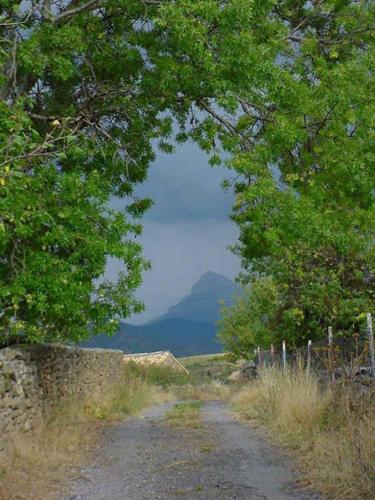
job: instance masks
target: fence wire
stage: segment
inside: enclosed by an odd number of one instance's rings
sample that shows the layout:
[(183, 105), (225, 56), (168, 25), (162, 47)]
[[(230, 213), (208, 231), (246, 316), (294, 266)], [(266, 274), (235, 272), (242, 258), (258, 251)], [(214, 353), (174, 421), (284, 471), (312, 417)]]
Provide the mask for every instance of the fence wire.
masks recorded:
[(315, 371), (331, 371), (337, 374), (344, 373), (366, 375), (375, 377), (374, 355), (371, 347), (372, 323), (370, 314), (370, 331), (369, 328), (369, 319), (362, 321), (357, 332), (350, 335), (332, 333), (330, 336), (328, 330), (326, 339), (308, 343), (304, 346), (296, 348), (291, 348), (286, 342), (286, 349), (284, 353), (281, 345), (276, 345), (267, 349), (257, 348), (254, 352), (256, 363), (260, 366), (294, 367), (299, 366)]

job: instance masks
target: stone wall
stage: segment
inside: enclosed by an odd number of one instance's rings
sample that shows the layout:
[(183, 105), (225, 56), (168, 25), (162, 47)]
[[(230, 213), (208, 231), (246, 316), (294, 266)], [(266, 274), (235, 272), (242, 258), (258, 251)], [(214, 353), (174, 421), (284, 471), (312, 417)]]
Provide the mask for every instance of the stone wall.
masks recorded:
[(47, 408), (67, 400), (78, 398), (83, 401), (90, 400), (94, 402), (101, 399), (109, 391), (110, 387), (119, 382), (123, 369), (123, 351), (77, 348), (58, 345), (41, 344), (32, 346), (18, 346), (0, 349), (0, 436), (10, 432), (29, 431)]

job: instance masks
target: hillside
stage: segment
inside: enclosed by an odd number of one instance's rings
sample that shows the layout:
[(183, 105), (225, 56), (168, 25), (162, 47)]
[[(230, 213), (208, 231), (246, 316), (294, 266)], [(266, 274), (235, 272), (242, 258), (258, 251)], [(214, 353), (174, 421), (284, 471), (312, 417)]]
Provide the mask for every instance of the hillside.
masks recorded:
[(198, 354), (216, 353), (221, 351), (221, 345), (215, 341), (216, 329), (213, 323), (196, 322), (187, 320), (182, 318), (171, 318), (158, 321), (145, 325), (141, 325), (137, 326), (125, 323), (121, 323), (118, 331), (111, 337), (104, 335), (98, 335), (86, 343), (85, 346), (115, 349), (120, 349), (130, 353), (143, 352), (150, 352), (162, 350), (169, 350), (176, 356), (188, 356)]
[(137, 325), (121, 322), (118, 331), (111, 337), (100, 335), (94, 337), (82, 345), (86, 347), (96, 347), (112, 349), (120, 349), (130, 353), (169, 350), (176, 356), (186, 356), (221, 352), (222, 348), (216, 339), (216, 327), (215, 323), (220, 317), (220, 301), (224, 300), (227, 305), (233, 301), (233, 296), (240, 292), (240, 287), (228, 278), (213, 272), (207, 272), (195, 283), (190, 292), (177, 304), (169, 308), (166, 314), (149, 323), (142, 325)]

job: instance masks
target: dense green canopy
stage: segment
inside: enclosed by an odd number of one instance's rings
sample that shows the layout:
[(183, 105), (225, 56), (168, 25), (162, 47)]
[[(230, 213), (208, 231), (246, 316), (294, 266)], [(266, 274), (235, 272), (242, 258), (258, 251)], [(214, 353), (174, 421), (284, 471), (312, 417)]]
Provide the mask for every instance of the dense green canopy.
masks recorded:
[(240, 241), (237, 250), (244, 264), (243, 280), (251, 283), (254, 292), (246, 303), (249, 314), (237, 303), (242, 312), (226, 311), (220, 334), (225, 343), (230, 344), (230, 334), (224, 324), (247, 316), (247, 344), (243, 344), (244, 351), (248, 352), (248, 345), (286, 338), (293, 344), (302, 344), (309, 338), (322, 338), (326, 333), (328, 324), (347, 334), (357, 328), (358, 319), (364, 312), (373, 310), (375, 303), (375, 207), (374, 203), (375, 175), (375, 90), (374, 67), (375, 3), (370, 1), (331, 0), (306, 2), (292, 1), (263, 2), (257, 14), (258, 26), (254, 26), (253, 35), (257, 49), (253, 51), (253, 64), (238, 86), (237, 92), (241, 115), (222, 124), (229, 142), (235, 133), (241, 137), (231, 149), (230, 167), (239, 174), (235, 182), (237, 196), (233, 216), (240, 229)]
[[(257, 335), (287, 335), (297, 344), (310, 335), (321, 336), (327, 324), (349, 330), (357, 315), (374, 304), (374, 74), (374, 1), (362, 0), (175, 0), (87, 0), (24, 2), (0, 0), (0, 63), (3, 69), (0, 81), (0, 275), (1, 333), (4, 338), (23, 331), (30, 340), (79, 338), (87, 334), (89, 324), (94, 331), (112, 331), (116, 326), (115, 319), (141, 309), (132, 292), (140, 283), (145, 264), (134, 236), (140, 233), (139, 218), (151, 201), (134, 199), (133, 187), (147, 178), (147, 168), (154, 156), (153, 144), (169, 152), (172, 130), (177, 130), (177, 142), (190, 136), (205, 150), (211, 152), (213, 165), (225, 159), (233, 174), (225, 184), (237, 193), (232, 217), (241, 230), (237, 251), (243, 259), (243, 280), (271, 288), (274, 299), (267, 309), (254, 305)], [(117, 283), (100, 282), (108, 257), (121, 258), (126, 268)], [(126, 209), (122, 212), (108, 208), (112, 196), (123, 196)]]

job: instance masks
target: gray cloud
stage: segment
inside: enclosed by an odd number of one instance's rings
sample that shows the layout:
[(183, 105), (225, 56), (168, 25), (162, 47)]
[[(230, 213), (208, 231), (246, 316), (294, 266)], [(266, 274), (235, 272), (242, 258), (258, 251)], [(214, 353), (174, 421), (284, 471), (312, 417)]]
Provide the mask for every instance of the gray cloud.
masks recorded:
[(155, 205), (147, 215), (147, 220), (151, 220), (164, 223), (180, 221), (206, 219), (222, 219), (227, 218), (230, 212), (232, 201), (232, 194), (223, 192), (220, 184), (223, 179), (228, 176), (228, 170), (222, 167), (209, 167), (208, 162), (208, 156), (202, 152), (193, 143), (187, 143), (182, 146), (177, 146), (174, 155), (160, 154), (155, 163), (151, 166), (148, 179), (137, 191), (138, 196), (150, 197), (155, 200)]

